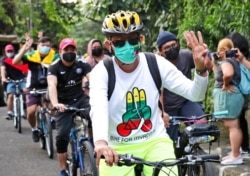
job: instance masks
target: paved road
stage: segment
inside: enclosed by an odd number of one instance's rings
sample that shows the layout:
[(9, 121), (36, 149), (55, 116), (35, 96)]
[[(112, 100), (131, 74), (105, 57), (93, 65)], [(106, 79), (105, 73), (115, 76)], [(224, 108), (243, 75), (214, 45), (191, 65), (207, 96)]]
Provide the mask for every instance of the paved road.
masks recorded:
[(23, 131), (20, 135), (14, 127), (12, 121), (5, 120), (3, 117), (6, 115), (6, 107), (0, 107), (0, 176), (57, 176), (60, 170), (58, 164), (57, 159), (55, 154), (54, 159), (49, 159), (47, 155), (46, 151), (41, 149), (39, 143), (33, 143), (31, 136), (31, 130), (28, 125), (27, 120), (23, 120)]

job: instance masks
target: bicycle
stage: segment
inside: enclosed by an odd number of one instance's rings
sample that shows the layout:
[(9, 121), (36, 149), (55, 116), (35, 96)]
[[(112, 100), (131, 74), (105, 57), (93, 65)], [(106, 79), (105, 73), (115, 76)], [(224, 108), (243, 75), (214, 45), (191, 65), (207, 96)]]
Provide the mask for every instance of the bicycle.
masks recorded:
[(37, 109), (36, 115), (36, 119), (37, 123), (40, 133), (40, 146), (42, 149), (46, 149), (48, 155), (50, 159), (53, 159), (54, 155), (54, 154), (53, 135), (51, 123), (51, 111), (48, 106), (49, 100), (49, 99), (45, 97), (47, 94), (47, 89), (40, 89), (36, 90), (32, 90), (31, 89), (30, 94), (37, 95), (41, 95), (41, 101), (42, 105)]
[[(166, 175), (176, 176), (179, 174), (177, 174), (172, 171), (172, 167), (178, 165), (176, 166), (180, 165), (183, 166), (183, 165), (187, 166), (188, 169), (185, 175), (179, 175), (181, 176), (198, 176), (193, 171), (193, 167), (202, 165), (207, 162), (219, 162), (219, 155), (215, 154), (192, 155), (186, 155), (180, 158), (176, 159), (168, 159), (160, 161), (147, 161), (142, 158), (136, 157), (131, 154), (119, 154), (118, 166), (131, 166), (136, 165), (134, 169), (135, 172), (135, 176), (141, 176), (143, 166), (145, 165), (153, 167), (153, 171), (152, 176), (157, 176), (161, 174), (159, 173), (162, 173)], [(101, 158), (105, 159), (104, 158), (103, 155)], [(168, 168), (164, 170), (163, 169), (163, 168)]]
[(15, 85), (15, 92), (13, 98), (13, 105), (14, 119), (13, 117), (14, 123), (14, 127), (18, 129), (18, 133), (21, 133), (22, 131), (22, 117), (25, 117), (24, 104), (23, 93), (20, 87), (20, 83), (26, 80), (24, 79), (16, 80), (8, 79), (7, 83), (14, 83)]
[(71, 119), (72, 117), (73, 125), (70, 131), (70, 142), (68, 147), (67, 158), (67, 169), (70, 176), (75, 176), (79, 175), (78, 172), (78, 167), (80, 171), (80, 176), (98, 176), (98, 170), (96, 167), (94, 156), (94, 150), (91, 144), (88, 139), (87, 135), (88, 125), (88, 119), (86, 119), (84, 113), (88, 113), (89, 112), (89, 108), (79, 108), (71, 106), (70, 106), (64, 111), (67, 112), (72, 112)]
[[(202, 118), (206, 118), (209, 122), (213, 122), (211, 123), (218, 121), (215, 117), (220, 115), (224, 115), (228, 114), (228, 111), (219, 111), (221, 112), (216, 112), (208, 114), (205, 114), (201, 116), (197, 117), (194, 116), (190, 117), (170, 116), (170, 119), (171, 123), (175, 124), (179, 124), (183, 123), (186, 124), (190, 123), (194, 123), (194, 124), (185, 127), (183, 131), (179, 131), (179, 136), (177, 142), (175, 146), (175, 150), (177, 155), (177, 158), (187, 155), (193, 155), (197, 156), (202, 155), (207, 153), (201, 148), (200, 144), (208, 143), (209, 145), (209, 155), (211, 151), (211, 146), (213, 142), (217, 141), (218, 140), (220, 135), (220, 131), (216, 125), (208, 123), (195, 123), (196, 122)], [(209, 176), (214, 175), (214, 171), (210, 162), (206, 162), (197, 167), (192, 167), (191, 172), (195, 175)], [(178, 169), (180, 175), (184, 175), (188, 173), (190, 173), (190, 167), (179, 165)]]

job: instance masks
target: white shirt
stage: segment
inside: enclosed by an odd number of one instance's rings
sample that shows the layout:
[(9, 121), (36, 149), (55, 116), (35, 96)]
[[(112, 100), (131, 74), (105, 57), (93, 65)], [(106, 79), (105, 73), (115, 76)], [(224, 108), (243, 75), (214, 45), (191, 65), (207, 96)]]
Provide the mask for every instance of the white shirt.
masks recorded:
[[(91, 110), (90, 114), (92, 121), (94, 141), (105, 140), (110, 144), (114, 145), (125, 144), (129, 144), (141, 142), (157, 137), (168, 137), (164, 125), (164, 123), (158, 110), (159, 92), (150, 73), (144, 53), (139, 54), (140, 59), (137, 67), (133, 72), (129, 73), (122, 71), (113, 59), (116, 80), (115, 83), (115, 87), (109, 102), (107, 98), (108, 82), (108, 74), (102, 60), (90, 73), (90, 100)], [(162, 57), (157, 55), (156, 56), (162, 82), (162, 86), (172, 91), (177, 94), (182, 95), (186, 98), (192, 101), (201, 101), (205, 98), (208, 82), (208, 77), (202, 77), (195, 74), (193, 82), (188, 79), (171, 63)]]

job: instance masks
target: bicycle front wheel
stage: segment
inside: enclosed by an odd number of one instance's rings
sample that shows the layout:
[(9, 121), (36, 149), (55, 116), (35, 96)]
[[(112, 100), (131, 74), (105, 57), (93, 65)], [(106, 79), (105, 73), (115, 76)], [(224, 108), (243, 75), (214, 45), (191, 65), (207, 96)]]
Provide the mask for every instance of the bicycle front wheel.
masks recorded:
[[(212, 165), (212, 163), (210, 162), (205, 162), (199, 165), (187, 165), (189, 166), (183, 165), (181, 167), (181, 175), (188, 176), (210, 176), (215, 175)], [(194, 153), (193, 151), (193, 155), (202, 155), (207, 154), (202, 148), (198, 147)]]
[(83, 141), (81, 147), (81, 157), (83, 162), (82, 167), (80, 164), (80, 172), (81, 176), (87, 176), (85, 175), (92, 176), (98, 176), (98, 169), (97, 169), (94, 157), (94, 151), (92, 146), (89, 141)]
[(51, 119), (50, 114), (46, 113), (44, 115), (45, 120), (44, 118), (45, 123), (44, 127), (45, 127), (44, 131), (45, 133), (45, 137), (46, 147), (47, 153), (49, 157), (49, 158), (53, 159), (54, 155), (53, 137), (51, 122)]

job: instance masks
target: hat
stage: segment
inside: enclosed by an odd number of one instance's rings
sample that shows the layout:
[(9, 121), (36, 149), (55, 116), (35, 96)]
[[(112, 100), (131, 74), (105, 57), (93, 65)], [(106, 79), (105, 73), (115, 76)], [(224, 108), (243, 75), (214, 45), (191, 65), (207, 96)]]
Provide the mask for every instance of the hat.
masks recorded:
[(10, 51), (10, 50), (14, 51), (14, 49), (13, 45), (9, 44), (5, 46), (5, 52)]
[(158, 36), (157, 39), (157, 45), (159, 49), (164, 43), (174, 40), (177, 40), (176, 36), (172, 33), (167, 31), (161, 31)]
[(60, 42), (59, 49), (64, 49), (68, 46), (70, 46), (70, 45), (75, 47), (76, 49), (76, 44), (74, 40), (71, 38), (65, 38)]

